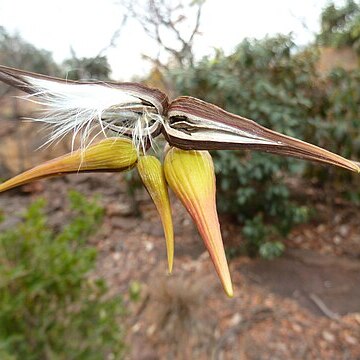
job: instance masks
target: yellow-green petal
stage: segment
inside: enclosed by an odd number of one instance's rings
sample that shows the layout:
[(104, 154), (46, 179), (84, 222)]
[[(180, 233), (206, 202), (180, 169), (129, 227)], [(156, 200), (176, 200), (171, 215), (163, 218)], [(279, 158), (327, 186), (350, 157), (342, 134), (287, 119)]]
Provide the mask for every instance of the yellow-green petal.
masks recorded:
[(196, 224), (199, 231), (209, 252), (224, 289), (228, 296), (233, 296), (233, 291), (231, 279), (222, 240), (216, 207), (216, 189), (214, 169), (212, 159), (210, 155), (207, 151), (186, 151), (175, 148), (171, 148), (166, 155), (164, 163), (164, 168), (166, 179), (169, 185), (187, 209)]
[(28, 183), (32, 181), (50, 177), (58, 176), (64, 174), (83, 172), (115, 172), (127, 170), (133, 166), (137, 160), (137, 152), (131, 141), (127, 139), (117, 138), (108, 138), (96, 144), (89, 146), (85, 149), (78, 150), (73, 152), (51, 160), (39, 165), (16, 176), (1, 184), (0, 185), (0, 192)]
[(162, 223), (166, 241), (168, 264), (169, 273), (172, 273), (174, 253), (174, 237), (172, 216), (167, 186), (165, 179), (163, 168), (160, 162), (156, 157), (148, 155), (140, 156), (138, 160), (137, 167), (138, 171), (143, 183), (154, 203), (159, 213)]

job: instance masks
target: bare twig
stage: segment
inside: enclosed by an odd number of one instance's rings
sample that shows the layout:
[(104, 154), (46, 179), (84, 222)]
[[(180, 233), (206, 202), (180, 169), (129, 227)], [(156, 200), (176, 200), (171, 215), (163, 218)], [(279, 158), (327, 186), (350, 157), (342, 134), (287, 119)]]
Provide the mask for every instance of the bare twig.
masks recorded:
[[(156, 42), (160, 48), (172, 56), (178, 66), (192, 65), (194, 60), (193, 47), (193, 43), (195, 36), (199, 34), (199, 29), (201, 20), (203, 1), (199, 1), (194, 4), (185, 6), (182, 0), (178, 0), (177, 2), (164, 0), (148, 0), (145, 6), (136, 1), (121, 0), (121, 4), (127, 9), (129, 15), (139, 22), (146, 34)], [(187, 28), (191, 29), (190, 34), (181, 27), (189, 20), (187, 14), (192, 6), (197, 7), (194, 25), (188, 24)], [(146, 58), (157, 64), (161, 63), (157, 57), (155, 60), (150, 56), (146, 54)], [(167, 65), (161, 64), (161, 68), (167, 68)], [(169, 35), (173, 39), (169, 41)]]
[(309, 297), (320, 310), (324, 315), (333, 320), (339, 320), (340, 318), (340, 316), (336, 313), (329, 309), (325, 303), (320, 299), (320, 297), (313, 293), (311, 293), (310, 292)]
[(115, 47), (116, 45), (116, 43), (121, 34), (121, 32), (126, 24), (128, 19), (128, 15), (124, 15), (119, 28), (114, 32), (108, 45), (101, 49), (95, 57), (95, 58), (99, 58), (100, 57), (107, 51), (111, 48)]
[[(127, 15), (124, 15), (120, 26), (113, 34), (111, 38), (109, 43), (105, 46), (94, 56), (86, 59), (86, 68), (91, 68), (99, 62), (101, 62), (104, 58), (106, 59), (105, 53), (111, 48), (115, 47), (117, 41), (121, 34), (121, 32), (126, 24), (128, 17)], [(78, 57), (74, 49), (70, 46), (71, 59), (73, 63), (71, 69), (72, 71), (77, 70), (80, 79), (84, 79), (88, 77), (87, 70), (85, 69), (84, 60)]]

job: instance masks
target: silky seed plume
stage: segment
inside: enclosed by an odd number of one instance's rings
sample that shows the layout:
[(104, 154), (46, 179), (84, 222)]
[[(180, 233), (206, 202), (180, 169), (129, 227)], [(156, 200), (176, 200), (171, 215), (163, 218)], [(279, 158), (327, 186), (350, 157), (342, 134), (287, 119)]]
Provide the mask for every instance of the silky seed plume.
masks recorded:
[[(68, 134), (72, 134), (72, 150), (77, 137), (80, 141), (80, 147), (84, 148), (93, 142), (95, 138), (101, 135), (105, 137), (115, 132), (117, 136), (121, 136), (130, 129), (134, 144), (138, 150), (145, 150), (145, 137), (150, 135), (149, 127), (151, 126), (150, 121), (155, 122), (162, 121), (160, 115), (141, 112), (141, 99), (123, 90), (104, 83), (88, 84), (59, 82), (25, 76), (26, 80), (33, 89), (33, 93), (20, 97), (24, 99), (40, 105), (42, 116), (38, 118), (31, 118), (31, 120), (43, 122), (52, 129), (52, 133), (44, 145), (60, 141)], [(131, 110), (136, 107), (136, 111)]]

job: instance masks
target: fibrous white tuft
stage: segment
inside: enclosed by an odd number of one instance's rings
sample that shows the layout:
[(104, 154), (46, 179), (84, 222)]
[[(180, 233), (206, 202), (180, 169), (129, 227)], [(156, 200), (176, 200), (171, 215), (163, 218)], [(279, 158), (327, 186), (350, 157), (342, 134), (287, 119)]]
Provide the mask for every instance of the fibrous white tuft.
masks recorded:
[(67, 134), (72, 133), (72, 148), (74, 148), (75, 139), (79, 137), (81, 148), (87, 147), (101, 132), (106, 137), (108, 132), (122, 136), (126, 131), (132, 133), (134, 143), (138, 150), (144, 149), (144, 137), (150, 135), (149, 126), (162, 121), (160, 115), (147, 113), (143, 108), (141, 99), (128, 93), (124, 90), (107, 83), (82, 84), (78, 83), (65, 83), (25, 76), (26, 81), (35, 89), (32, 94), (20, 97), (42, 106), (42, 117), (30, 119), (43, 122), (52, 127), (52, 133), (49, 139), (44, 145), (63, 139)]

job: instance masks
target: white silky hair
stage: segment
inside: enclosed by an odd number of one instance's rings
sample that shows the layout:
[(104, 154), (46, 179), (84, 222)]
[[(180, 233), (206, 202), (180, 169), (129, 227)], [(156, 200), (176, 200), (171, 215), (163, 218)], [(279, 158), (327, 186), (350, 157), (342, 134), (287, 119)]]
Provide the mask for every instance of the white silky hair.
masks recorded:
[[(130, 94), (124, 90), (105, 83), (84, 84), (66, 83), (25, 76), (25, 80), (35, 89), (34, 93), (20, 97), (42, 106), (42, 117), (29, 119), (47, 123), (52, 129), (52, 133), (44, 145), (60, 141), (68, 134), (72, 133), (72, 149), (74, 149), (75, 140), (78, 136), (80, 140), (80, 148), (84, 149), (93, 142), (96, 137), (102, 134), (106, 137), (110, 133), (114, 136), (114, 132), (111, 128), (116, 120), (116, 111), (119, 111), (119, 119), (121, 122), (121, 110), (127, 111), (131, 105), (139, 107), (142, 103), (140, 99)], [(117, 125), (115, 133), (121, 136), (127, 127), (132, 129), (133, 141), (138, 150), (146, 148), (144, 137), (149, 135), (147, 126), (151, 120), (162, 121), (162, 117), (156, 114), (130, 112), (133, 118), (123, 121), (123, 127)], [(110, 111), (114, 118), (113, 122), (102, 121), (102, 116), (106, 111)]]

